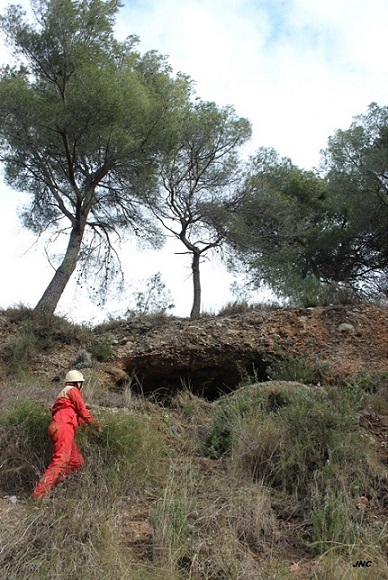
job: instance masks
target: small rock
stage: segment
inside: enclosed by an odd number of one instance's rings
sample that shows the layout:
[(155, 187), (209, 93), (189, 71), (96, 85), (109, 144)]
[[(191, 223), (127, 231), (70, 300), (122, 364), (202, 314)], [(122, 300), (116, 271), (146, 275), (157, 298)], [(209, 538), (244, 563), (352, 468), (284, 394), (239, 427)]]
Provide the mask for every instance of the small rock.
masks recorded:
[(352, 324), (346, 323), (341, 323), (337, 328), (339, 332), (347, 333), (351, 333), (354, 332), (354, 327)]
[(118, 367), (114, 366), (107, 366), (105, 370), (112, 377), (116, 384), (117, 385), (123, 385), (129, 382), (130, 377), (129, 376), (124, 370)]
[(360, 509), (364, 510), (365, 509), (368, 507), (369, 502), (368, 498), (364, 496), (360, 496), (357, 503), (357, 508)]

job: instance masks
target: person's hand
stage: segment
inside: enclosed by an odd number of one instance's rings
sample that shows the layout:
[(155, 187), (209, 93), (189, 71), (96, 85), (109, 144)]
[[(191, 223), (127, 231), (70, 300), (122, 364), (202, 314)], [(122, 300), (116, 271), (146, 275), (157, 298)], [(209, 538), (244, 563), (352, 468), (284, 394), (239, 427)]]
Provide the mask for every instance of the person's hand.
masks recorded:
[(97, 431), (101, 432), (102, 430), (101, 425), (96, 421), (95, 420), (92, 424)]

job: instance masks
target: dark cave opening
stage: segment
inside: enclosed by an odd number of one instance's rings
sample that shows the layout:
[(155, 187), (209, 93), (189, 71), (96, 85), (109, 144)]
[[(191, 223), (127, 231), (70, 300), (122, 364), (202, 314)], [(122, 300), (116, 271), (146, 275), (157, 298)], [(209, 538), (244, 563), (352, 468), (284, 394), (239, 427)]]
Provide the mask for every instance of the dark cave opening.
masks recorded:
[(190, 364), (173, 366), (165, 364), (161, 361), (153, 361), (153, 364), (137, 365), (135, 369), (128, 366), (125, 370), (131, 378), (131, 390), (136, 394), (162, 401), (167, 401), (174, 397), (177, 392), (187, 389), (193, 394), (209, 401), (213, 401), (224, 395), (234, 391), (245, 382), (263, 382), (268, 380), (267, 370), (268, 364), (261, 355), (248, 359), (237, 362), (223, 360), (209, 365), (209, 359), (205, 360), (197, 359)]

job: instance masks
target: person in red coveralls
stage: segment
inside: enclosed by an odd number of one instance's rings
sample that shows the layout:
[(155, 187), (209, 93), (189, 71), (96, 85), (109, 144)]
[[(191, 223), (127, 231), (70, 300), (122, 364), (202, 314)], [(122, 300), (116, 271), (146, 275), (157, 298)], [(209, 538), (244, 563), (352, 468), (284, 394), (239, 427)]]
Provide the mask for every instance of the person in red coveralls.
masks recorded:
[(65, 380), (65, 386), (59, 394), (52, 407), (52, 419), (48, 428), (49, 435), (53, 445), (53, 453), (51, 462), (33, 491), (32, 495), (36, 500), (47, 497), (54, 486), (79, 469), (83, 466), (84, 460), (76, 444), (74, 438), (79, 425), (93, 425), (98, 431), (101, 427), (86, 407), (81, 392), (84, 380), (82, 373), (77, 370), (72, 370), (67, 373)]

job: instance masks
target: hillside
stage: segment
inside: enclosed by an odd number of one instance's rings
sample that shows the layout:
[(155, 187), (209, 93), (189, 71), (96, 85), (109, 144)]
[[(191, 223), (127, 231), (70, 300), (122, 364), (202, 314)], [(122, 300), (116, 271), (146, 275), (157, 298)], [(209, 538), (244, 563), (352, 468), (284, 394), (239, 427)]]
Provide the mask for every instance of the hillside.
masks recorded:
[[(128, 420), (151, 426), (164, 449), (159, 468), (167, 467), (166, 487), (150, 491), (148, 484), (120, 500), (117, 540), (138, 573), (91, 573), (90, 578), (156, 578), (151, 570), (163, 567), (165, 579), (192, 578), (246, 579), (329, 578), (384, 578), (388, 552), (387, 520), (388, 509), (388, 309), (377, 305), (353, 305), (344, 307), (254, 310), (220, 317), (208, 317), (198, 320), (152, 317), (107, 323), (92, 329), (75, 327), (64, 320), (36, 321), (30, 312), (14, 309), (0, 313), (0, 407), (8, 408), (26, 399), (48, 409), (67, 370), (77, 365), (86, 376), (85, 398), (108, 431), (112, 422)], [(286, 405), (305, 405), (305, 392), (320, 409), (314, 419), (313, 406), (302, 413), (295, 437), (303, 436), (303, 428), (314, 438), (315, 427), (323, 430), (315, 436), (326, 438), (326, 430), (338, 428), (345, 445), (347, 428), (377, 455), (375, 460), (359, 458), (360, 477), (349, 463), (350, 478), (372, 477), (345, 501), (349, 519), (365, 527), (365, 539), (357, 541), (349, 554), (328, 558), (329, 548), (317, 555), (310, 547), (314, 527), (308, 514), (315, 495), (311, 492), (281, 490), (276, 481), (269, 480), (270, 495), (245, 475), (241, 457), (251, 454), (243, 448), (255, 437), (256, 423), (243, 428), (239, 456), (222, 455), (216, 435), (223, 404), (254, 410), (258, 396), (265, 399), (271, 414)], [(81, 492), (73, 481), (60, 488), (52, 503), (38, 509), (29, 505), (28, 492), (34, 472), (27, 465), (28, 476), (14, 489), (9, 481), (1, 486), (0, 509), (4, 522), (15, 527), (16, 520), (31, 517), (40, 526)], [(186, 556), (165, 555), (166, 543), (173, 542), (165, 529), (155, 524), (155, 514), (170, 493), (188, 512)], [(338, 401), (335, 393), (351, 384), (365, 392), (355, 415), (349, 416), (348, 405)], [(294, 467), (283, 475), (293, 487), (302, 477), (311, 482), (300, 457)], [(83, 442), (89, 450), (90, 465), (79, 479), (85, 484), (99, 452), (93, 439)], [(374, 568), (362, 571), (352, 568), (357, 560), (373, 561)], [(259, 437), (259, 448), (271, 444), (264, 430)], [(203, 453), (203, 444), (213, 435), (212, 452)], [(264, 460), (263, 466), (272, 464), (271, 451)], [(385, 557), (377, 548), (377, 542), (386, 547)], [(376, 541), (372, 550), (368, 543), (376, 535)], [(356, 440), (350, 454), (355, 455), (358, 444)], [(282, 435), (276, 425), (276, 438)], [(298, 477), (292, 471), (301, 468)]]
[[(316, 381), (320, 370), (325, 382), (340, 383), (360, 371), (388, 370), (388, 308), (370, 305), (326, 307), (289, 309), (262, 309), (221, 317), (206, 317), (196, 321), (154, 316), (126, 321), (113, 321), (95, 328), (74, 340), (69, 330), (52, 328), (52, 335), (59, 340), (32, 358), (29, 371), (38, 377), (42, 375), (55, 382), (61, 380), (66, 370), (76, 364), (81, 368), (91, 367), (108, 389), (119, 390), (130, 382), (133, 389), (146, 394), (153, 392), (175, 393), (186, 382), (194, 393), (213, 399), (219, 394), (235, 389), (243, 376), (256, 374), (258, 380), (265, 380), (269, 357), (302, 359), (315, 367)], [(4, 347), (17, 334), (19, 323), (18, 316), (3, 314), (0, 318), (0, 349)], [(83, 360), (80, 351), (91, 350), (93, 342), (106, 347), (106, 352), (96, 358), (108, 360), (100, 362), (95, 358)], [(4, 367), (1, 376), (4, 381)]]

